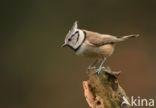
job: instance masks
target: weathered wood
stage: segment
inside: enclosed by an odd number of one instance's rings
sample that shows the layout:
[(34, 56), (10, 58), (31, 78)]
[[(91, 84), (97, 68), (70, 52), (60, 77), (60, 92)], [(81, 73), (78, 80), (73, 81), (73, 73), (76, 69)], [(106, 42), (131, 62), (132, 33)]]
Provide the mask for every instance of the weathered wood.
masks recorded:
[(108, 67), (107, 69), (103, 69), (99, 74), (97, 74), (95, 69), (92, 69), (88, 70), (88, 75), (89, 79), (87, 81), (83, 81), (83, 83), (84, 95), (89, 106), (89, 107), (94, 108), (128, 108), (131, 107), (126, 104), (122, 104), (123, 100), (123, 96), (128, 101), (129, 100), (124, 90), (119, 84), (118, 79), (118, 74), (119, 76), (120, 72), (112, 72)]

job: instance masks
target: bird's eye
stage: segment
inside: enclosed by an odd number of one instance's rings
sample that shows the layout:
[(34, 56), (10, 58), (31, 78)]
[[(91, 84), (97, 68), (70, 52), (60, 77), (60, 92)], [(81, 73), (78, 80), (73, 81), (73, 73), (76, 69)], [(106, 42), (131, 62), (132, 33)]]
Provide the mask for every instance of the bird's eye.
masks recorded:
[(71, 41), (70, 37), (68, 40), (69, 41)]

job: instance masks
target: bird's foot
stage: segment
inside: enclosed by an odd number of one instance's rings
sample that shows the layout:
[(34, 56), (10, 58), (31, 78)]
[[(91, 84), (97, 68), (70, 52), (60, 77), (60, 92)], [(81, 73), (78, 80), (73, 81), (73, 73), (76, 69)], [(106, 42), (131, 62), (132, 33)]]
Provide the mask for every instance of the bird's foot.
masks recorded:
[(96, 73), (99, 74), (100, 74), (101, 71), (106, 69), (104, 68), (106, 67), (100, 66), (97, 70), (96, 68)]

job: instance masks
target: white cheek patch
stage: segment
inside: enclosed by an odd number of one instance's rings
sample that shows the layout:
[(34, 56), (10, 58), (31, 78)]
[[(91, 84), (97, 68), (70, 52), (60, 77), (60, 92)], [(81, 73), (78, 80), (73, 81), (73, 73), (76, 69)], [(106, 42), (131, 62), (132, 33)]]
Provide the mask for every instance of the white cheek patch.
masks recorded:
[[(77, 34), (78, 37), (77, 38), (75, 38), (75, 40), (74, 40), (76, 43), (75, 42), (74, 49), (77, 49), (82, 43), (85, 37), (83, 31), (82, 30), (78, 30), (79, 34)], [(77, 39), (78, 39), (78, 40)], [(77, 41), (77, 42), (76, 41)]]
[(72, 38), (72, 43), (75, 45), (77, 43), (78, 33), (78, 31)]

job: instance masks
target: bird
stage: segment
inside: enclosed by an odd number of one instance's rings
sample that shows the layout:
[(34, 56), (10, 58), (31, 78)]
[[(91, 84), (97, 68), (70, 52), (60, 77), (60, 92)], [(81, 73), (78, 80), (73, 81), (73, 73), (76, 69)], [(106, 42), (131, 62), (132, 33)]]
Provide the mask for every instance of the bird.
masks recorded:
[(97, 73), (100, 73), (101, 70), (106, 67), (103, 66), (107, 58), (111, 56), (113, 54), (116, 44), (127, 40), (131, 38), (134, 38), (139, 36), (139, 34), (133, 34), (120, 37), (115, 36), (107, 34), (103, 34), (96, 32), (83, 29), (78, 28), (78, 23), (79, 22), (75, 21), (72, 27), (67, 34), (64, 40), (64, 44), (61, 46), (63, 47), (67, 46), (71, 48), (74, 52), (75, 50), (76, 55), (85, 56), (90, 58), (94, 58), (96, 60), (92, 64), (88, 66), (88, 69), (94, 68), (96, 64), (100, 62), (100, 64), (98, 68), (96, 70)]

